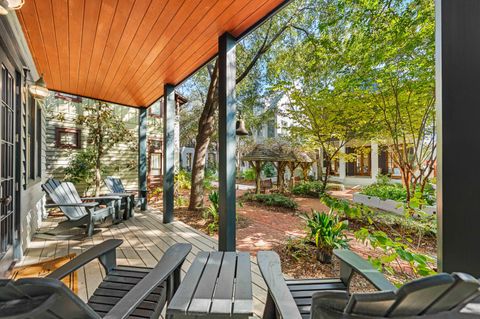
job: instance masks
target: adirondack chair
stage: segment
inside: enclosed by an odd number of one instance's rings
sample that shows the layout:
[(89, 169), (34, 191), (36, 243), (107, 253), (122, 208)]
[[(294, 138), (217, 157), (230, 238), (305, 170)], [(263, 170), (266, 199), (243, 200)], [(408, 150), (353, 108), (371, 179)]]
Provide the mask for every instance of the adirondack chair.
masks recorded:
[[(69, 182), (63, 182), (53, 179), (49, 179), (42, 185), (42, 189), (46, 192), (54, 203), (45, 205), (46, 208), (52, 208), (56, 207), (60, 208), (68, 220), (61, 222), (58, 227), (65, 228), (69, 228), (87, 225), (86, 232), (89, 237), (93, 235), (94, 227), (95, 222), (102, 221), (109, 216), (112, 216), (112, 220), (116, 222), (121, 198), (117, 196), (85, 197), (81, 198), (73, 184)], [(108, 206), (104, 208), (99, 208), (100, 203), (104, 203)]]
[[(147, 268), (120, 266), (116, 266), (116, 248), (121, 245), (122, 240), (110, 239), (86, 251), (44, 278), (27, 278), (16, 280), (0, 279), (0, 318), (33, 318), (38, 319), (83, 318), (96, 319), (103, 318), (115, 319), (132, 318), (159, 318), (160, 314), (166, 303), (170, 300), (180, 283), (181, 266), (191, 249), (191, 244), (175, 244), (168, 249), (154, 268)], [(105, 278), (86, 303), (65, 286), (61, 279), (98, 257), (106, 273)]]
[[(422, 319), (459, 318), (459, 310), (469, 301), (479, 295), (479, 281), (471, 276), (461, 273), (447, 274), (443, 273), (409, 282), (397, 290), (386, 278), (366, 261), (354, 253), (348, 250), (335, 250), (334, 253), (340, 261), (340, 274), (339, 278), (293, 280), (285, 280), (281, 271), (279, 256), (275, 252), (263, 251), (257, 254), (258, 264), (268, 288), (267, 301), (263, 318), (268, 319), (278, 318), (299, 319), (303, 318), (322, 319), (372, 319), (381, 318)], [(354, 273), (358, 273), (376, 287), (380, 292), (349, 294), (350, 281)]]
[(111, 193), (107, 195), (122, 196), (122, 207), (124, 210), (124, 219), (128, 219), (129, 217), (133, 217), (134, 209), (139, 202), (135, 200), (135, 196), (138, 192), (138, 190), (126, 190), (120, 178), (111, 176), (109, 176), (104, 179), (105, 184)]

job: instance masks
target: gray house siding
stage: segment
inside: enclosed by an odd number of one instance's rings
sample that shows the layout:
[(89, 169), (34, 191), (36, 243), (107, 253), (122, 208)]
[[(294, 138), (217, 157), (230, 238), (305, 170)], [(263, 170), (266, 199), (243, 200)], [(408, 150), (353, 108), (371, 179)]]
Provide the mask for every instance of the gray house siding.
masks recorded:
[[(75, 154), (85, 149), (87, 145), (88, 130), (84, 127), (76, 124), (75, 119), (79, 115), (84, 113), (84, 103), (94, 103), (92, 100), (83, 98), (81, 103), (73, 102), (57, 98), (53, 95), (46, 101), (47, 117), (46, 122), (46, 152), (47, 164), (46, 169), (48, 177), (52, 177), (61, 180), (66, 178), (65, 170), (69, 165)], [(126, 186), (133, 189), (137, 188), (137, 153), (138, 133), (137, 129), (138, 121), (138, 110), (133, 108), (129, 108), (122, 106), (114, 106), (115, 113), (122, 118), (130, 132), (129, 139), (125, 142), (119, 144), (107, 151), (102, 162), (107, 175), (113, 175), (121, 177)], [(79, 149), (65, 148), (61, 148), (56, 145), (57, 133), (57, 128), (80, 129), (80, 142), (81, 146)], [(93, 189), (86, 189), (86, 183), (76, 183), (77, 190), (85, 194), (90, 193)], [(108, 192), (103, 184), (102, 192)]]

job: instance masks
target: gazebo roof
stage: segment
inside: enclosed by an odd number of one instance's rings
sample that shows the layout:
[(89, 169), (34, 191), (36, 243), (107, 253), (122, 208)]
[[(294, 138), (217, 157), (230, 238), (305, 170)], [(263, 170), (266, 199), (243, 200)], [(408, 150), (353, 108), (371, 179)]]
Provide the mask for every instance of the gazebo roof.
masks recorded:
[(305, 152), (293, 152), (293, 154), (295, 157), (296, 158), (296, 162), (303, 163), (309, 163), (313, 162), (313, 161), (309, 155)]
[(241, 158), (244, 161), (261, 161), (276, 162), (291, 161), (295, 161), (295, 157), (290, 152), (286, 153), (272, 149), (272, 148), (264, 144), (257, 144), (253, 150)]

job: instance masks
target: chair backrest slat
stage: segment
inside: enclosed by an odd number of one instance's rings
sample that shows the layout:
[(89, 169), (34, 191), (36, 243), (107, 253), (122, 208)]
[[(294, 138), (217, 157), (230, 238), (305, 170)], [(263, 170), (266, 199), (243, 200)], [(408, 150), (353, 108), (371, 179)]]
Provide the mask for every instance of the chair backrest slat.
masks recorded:
[(443, 311), (447, 311), (457, 307), (463, 304), (475, 296), (479, 296), (479, 287), (480, 285), (478, 280), (472, 276), (462, 273), (453, 273), (452, 275), (455, 280), (455, 282), (448, 291), (447, 291), (431, 305), (425, 312), (427, 314), (432, 314), (437, 313)]
[(440, 274), (415, 280), (406, 284), (399, 289), (396, 294), (397, 296), (396, 301), (388, 311), (387, 316), (388, 317), (413, 316), (422, 314), (427, 309), (441, 296), (449, 290), (455, 282), (454, 278), (448, 274)]
[[(82, 203), (81, 199), (75, 187), (72, 183), (68, 182), (60, 182), (54, 179), (48, 179), (45, 184), (42, 185), (43, 190), (47, 193), (54, 203), (59, 205), (63, 204)], [(60, 208), (65, 215), (71, 220), (77, 220), (83, 217), (88, 214), (84, 207), (70, 207), (60, 206)]]
[(125, 188), (120, 178), (111, 176), (108, 176), (104, 181), (108, 189), (113, 193), (125, 193)]
[(380, 291), (382, 292), (367, 293), (363, 293), (353, 294), (350, 299), (344, 311), (349, 314), (357, 314), (380, 317), (384, 317), (392, 306), (396, 300), (396, 296), (395, 292), (391, 291)]
[(86, 304), (60, 281), (54, 279), (44, 278), (26, 278), (15, 281), (10, 280), (0, 282), (0, 289), (0, 318), (31, 318), (42, 319), (75, 318), (98, 319), (101, 318), (95, 311)]

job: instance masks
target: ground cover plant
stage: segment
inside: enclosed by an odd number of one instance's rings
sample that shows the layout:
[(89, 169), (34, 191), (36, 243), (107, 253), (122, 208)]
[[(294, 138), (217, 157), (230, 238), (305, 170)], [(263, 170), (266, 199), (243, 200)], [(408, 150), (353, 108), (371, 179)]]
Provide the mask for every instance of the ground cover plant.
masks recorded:
[(289, 209), (294, 210), (299, 206), (293, 199), (282, 194), (275, 193), (269, 194), (256, 194), (248, 193), (243, 196), (242, 199), (244, 201), (256, 202), (268, 206), (280, 207)]

